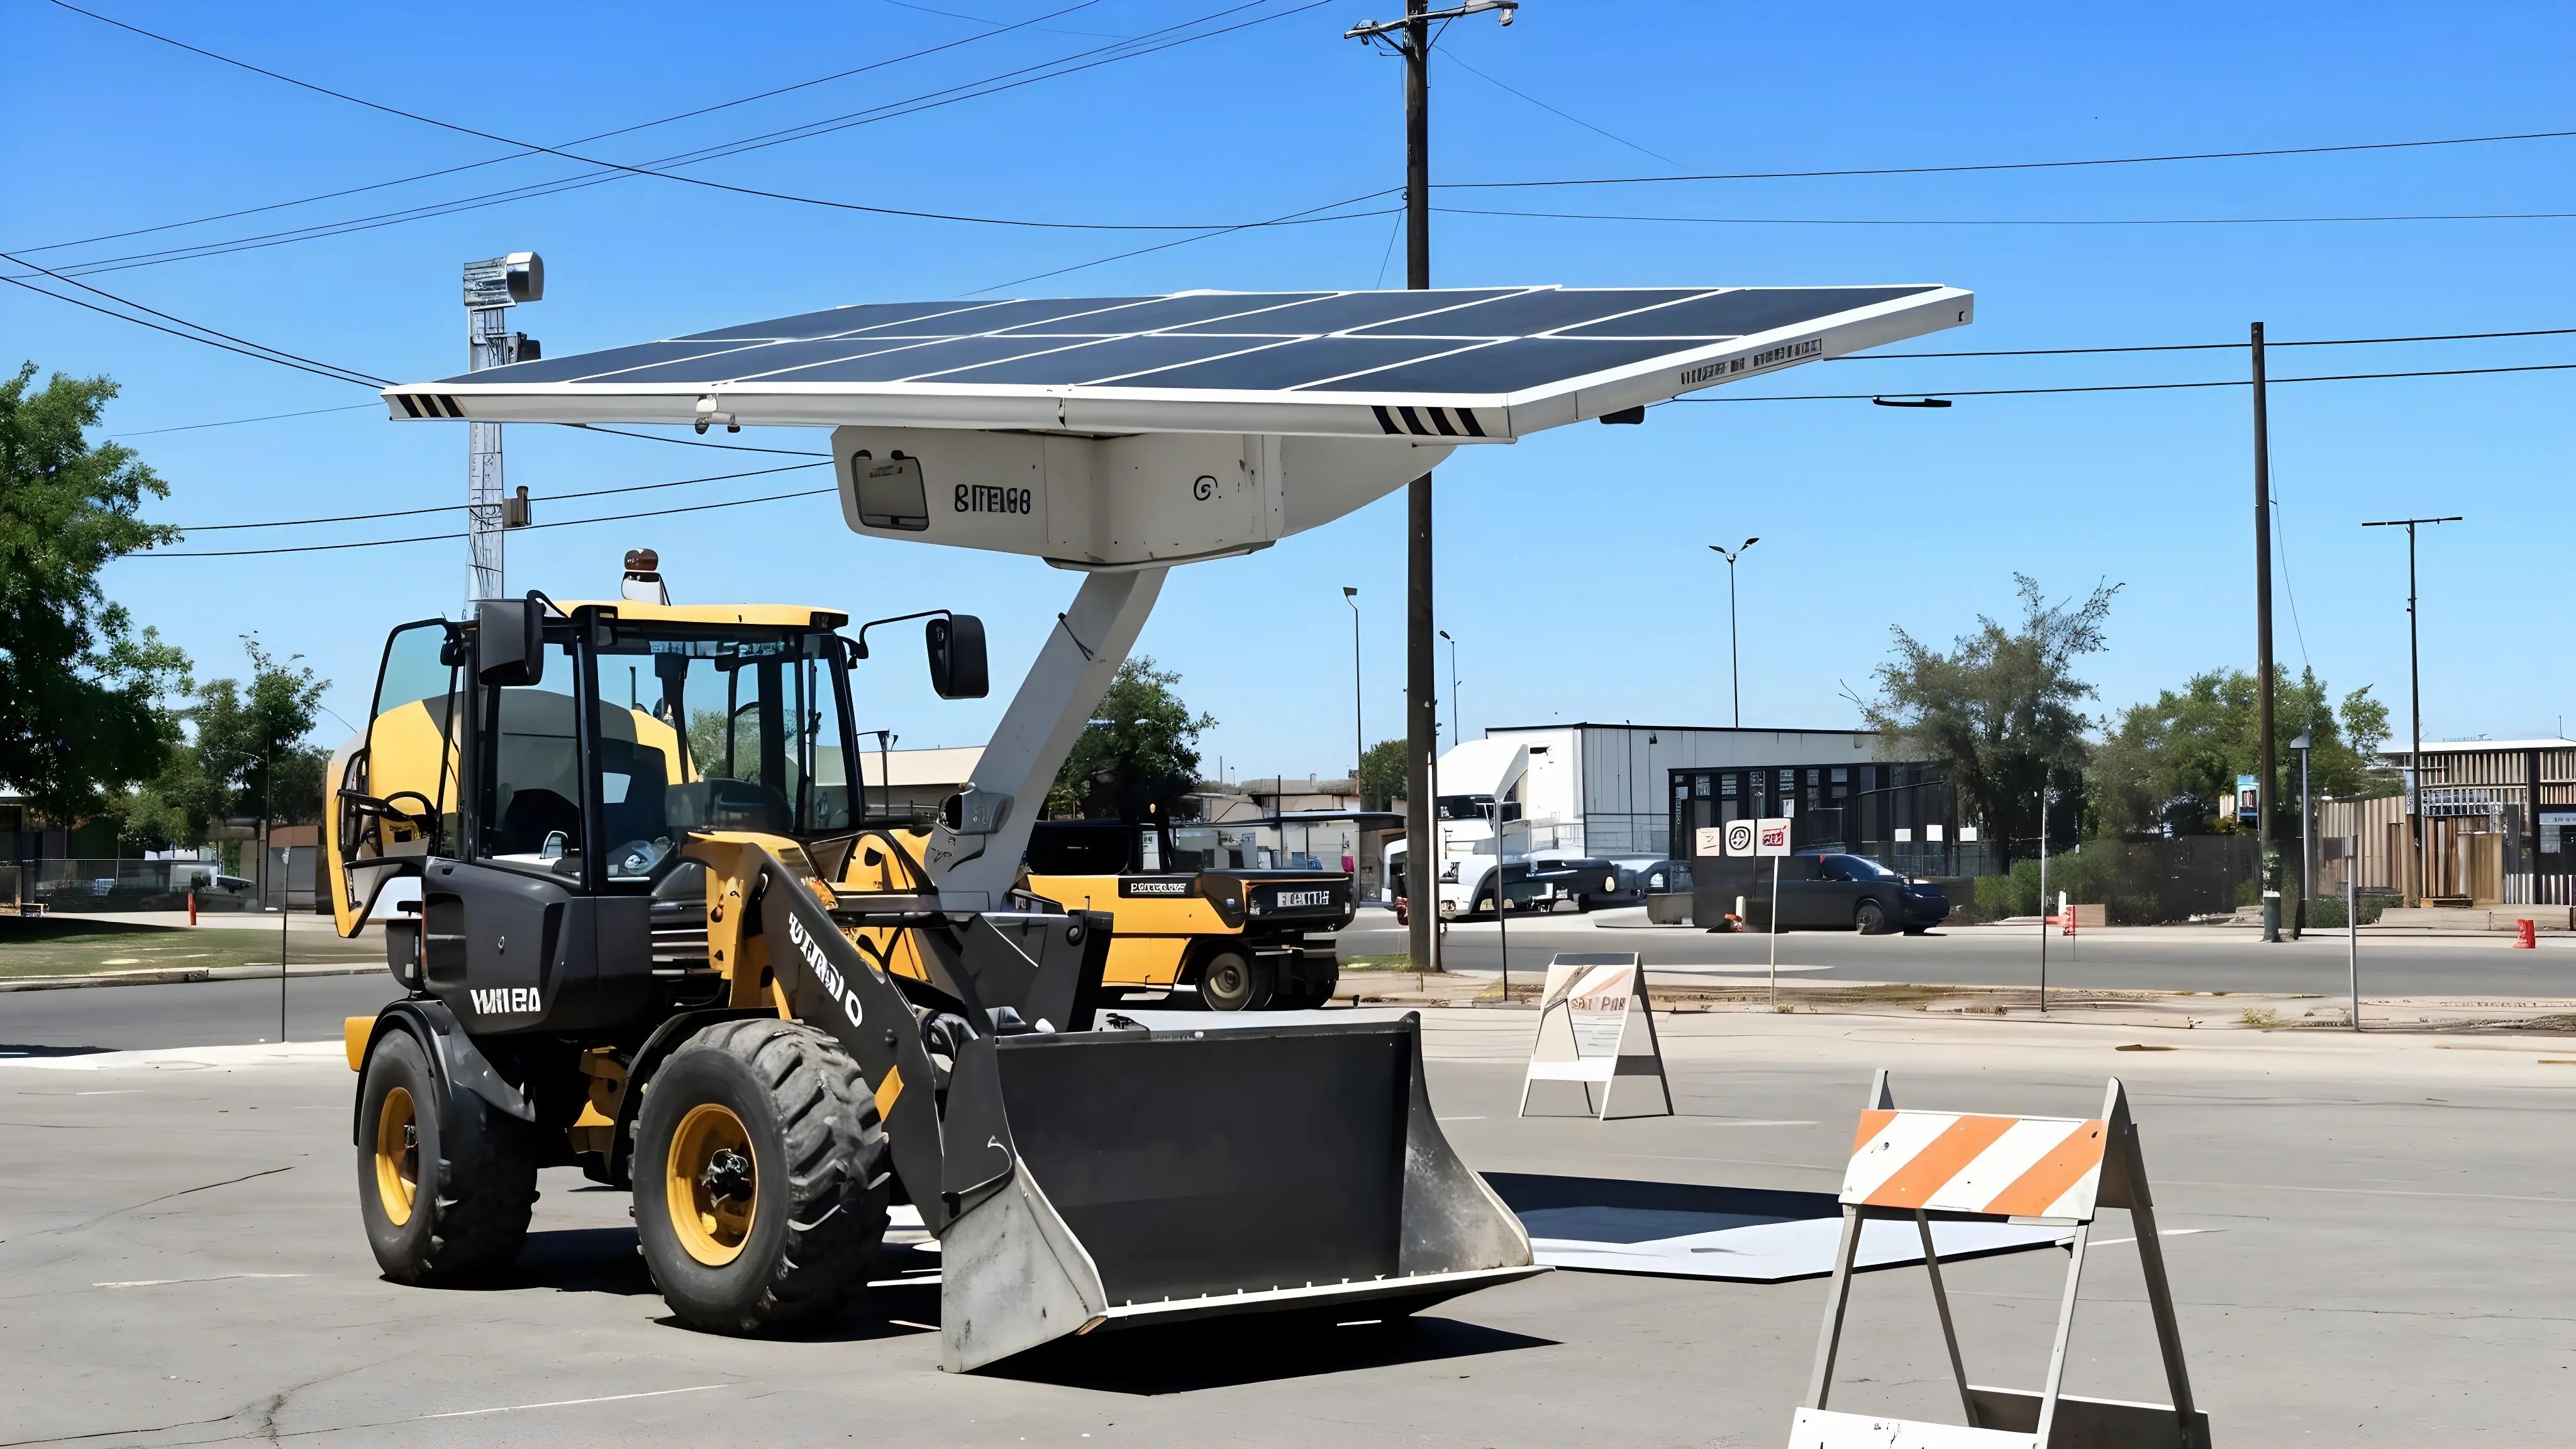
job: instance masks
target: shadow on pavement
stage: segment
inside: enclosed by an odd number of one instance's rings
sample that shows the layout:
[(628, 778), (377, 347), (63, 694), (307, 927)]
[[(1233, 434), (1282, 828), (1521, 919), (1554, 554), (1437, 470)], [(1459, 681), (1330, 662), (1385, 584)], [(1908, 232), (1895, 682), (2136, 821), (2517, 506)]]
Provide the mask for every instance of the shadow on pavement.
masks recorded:
[(1153, 1396), (1408, 1364), (1442, 1361), (1554, 1345), (1553, 1340), (1438, 1317), (1413, 1317), (1338, 1327), (1326, 1319), (1225, 1319), (1064, 1339), (978, 1371), (986, 1376), (1131, 1395)]
[(0, 1058), (54, 1058), (80, 1056), (104, 1053), (108, 1048), (87, 1045), (71, 1046), (13, 1043), (0, 1043)]

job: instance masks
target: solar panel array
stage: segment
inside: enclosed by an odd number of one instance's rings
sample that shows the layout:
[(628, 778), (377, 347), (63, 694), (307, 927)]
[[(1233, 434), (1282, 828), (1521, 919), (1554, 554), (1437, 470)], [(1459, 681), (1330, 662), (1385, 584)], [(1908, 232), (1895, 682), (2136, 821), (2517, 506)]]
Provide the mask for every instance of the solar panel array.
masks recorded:
[(555, 384), (660, 387), (766, 384), (870, 385), (900, 383), (1276, 392), (1505, 395), (1940, 290), (1932, 285), (1883, 287), (1587, 289), (1525, 287), (1407, 291), (1179, 294), (1153, 297), (869, 304), (796, 315), (592, 353), (527, 362), (446, 379), (445, 385)]

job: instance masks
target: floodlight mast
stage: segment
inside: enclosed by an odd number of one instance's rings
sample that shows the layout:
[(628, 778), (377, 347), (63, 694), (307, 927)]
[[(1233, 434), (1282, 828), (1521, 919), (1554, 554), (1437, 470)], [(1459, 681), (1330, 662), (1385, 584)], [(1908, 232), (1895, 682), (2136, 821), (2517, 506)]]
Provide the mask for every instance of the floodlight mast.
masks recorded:
[[(535, 252), (518, 252), (463, 265), (463, 292), (469, 320), (469, 371), (476, 371), (537, 359), (541, 350), (536, 340), (508, 330), (508, 311), (515, 303), (539, 301), (543, 295), (543, 262)], [(503, 534), (509, 526), (525, 526), (524, 502), (515, 522), (504, 494), (501, 423), (477, 421), (469, 423), (469, 603), (505, 597)]]

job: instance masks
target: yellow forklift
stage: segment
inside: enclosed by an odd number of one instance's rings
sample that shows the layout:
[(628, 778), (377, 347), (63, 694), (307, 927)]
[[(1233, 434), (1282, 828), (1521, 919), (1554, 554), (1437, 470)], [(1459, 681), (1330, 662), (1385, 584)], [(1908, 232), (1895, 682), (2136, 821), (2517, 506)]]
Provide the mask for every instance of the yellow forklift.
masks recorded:
[(1332, 934), (1348, 926), (1355, 912), (1353, 878), (1342, 872), (1224, 868), (1217, 865), (1213, 828), (1174, 825), (1158, 815), (1143, 824), (1095, 820), (1038, 822), (1031, 829), (1022, 884), (1026, 892), (1064, 908), (1108, 912), (1117, 922), (1104, 984), (1122, 992), (1191, 992), (1211, 1011), (1312, 1008), (1329, 1001), (1340, 977)]

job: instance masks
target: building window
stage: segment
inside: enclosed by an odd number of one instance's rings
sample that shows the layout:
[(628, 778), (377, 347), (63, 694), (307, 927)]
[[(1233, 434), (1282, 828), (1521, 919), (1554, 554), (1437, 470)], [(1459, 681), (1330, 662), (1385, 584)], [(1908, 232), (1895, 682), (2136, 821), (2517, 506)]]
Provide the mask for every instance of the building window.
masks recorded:
[(1831, 770), (1830, 778), (1832, 783), (1839, 785), (1847, 782), (1850, 772), (1845, 768), (1837, 767)]
[(1709, 776), (1703, 774), (1694, 777), (1694, 792), (1698, 798), (1709, 798), (1711, 789)]
[(1734, 799), (1738, 794), (1738, 782), (1734, 775), (1730, 774), (1720, 777), (1721, 794), (1723, 798)]

